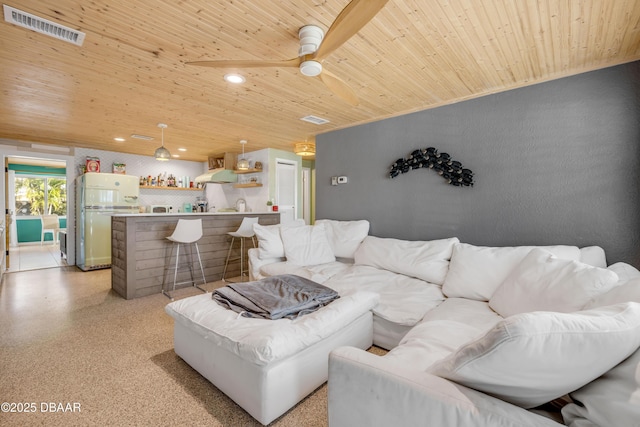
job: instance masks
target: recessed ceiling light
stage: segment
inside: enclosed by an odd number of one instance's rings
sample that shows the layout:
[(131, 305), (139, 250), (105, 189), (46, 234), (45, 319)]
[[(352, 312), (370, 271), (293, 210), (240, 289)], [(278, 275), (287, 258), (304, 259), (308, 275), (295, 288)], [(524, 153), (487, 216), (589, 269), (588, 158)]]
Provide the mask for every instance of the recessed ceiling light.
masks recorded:
[(176, 154), (173, 154), (172, 157), (177, 158), (181, 157), (180, 156)]
[(125, 140), (125, 138), (119, 137), (115, 137), (114, 140), (120, 142), (124, 142)]
[(185, 148), (178, 148), (178, 151), (186, 152), (188, 150)]
[(239, 84), (243, 83), (247, 80), (242, 75), (236, 74), (225, 74), (224, 76), (224, 80), (230, 83)]

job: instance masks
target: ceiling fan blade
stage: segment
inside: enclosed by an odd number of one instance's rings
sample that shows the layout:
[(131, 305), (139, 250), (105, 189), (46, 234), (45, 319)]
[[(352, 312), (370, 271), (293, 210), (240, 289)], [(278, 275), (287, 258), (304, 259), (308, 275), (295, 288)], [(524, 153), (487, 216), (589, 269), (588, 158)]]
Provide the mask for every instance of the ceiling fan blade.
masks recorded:
[(222, 60), (200, 61), (186, 62), (187, 65), (202, 66), (216, 68), (250, 68), (273, 67), (298, 67), (300, 63), (300, 58), (297, 57), (289, 60)]
[(348, 103), (354, 106), (358, 105), (359, 101), (357, 96), (353, 90), (341, 79), (335, 75), (325, 70), (323, 70), (319, 77), (328, 88), (337, 96)]
[(316, 59), (321, 60), (325, 58), (354, 35), (362, 28), (384, 7), (388, 0), (352, 0), (339, 14), (327, 32), (321, 44), (316, 53)]

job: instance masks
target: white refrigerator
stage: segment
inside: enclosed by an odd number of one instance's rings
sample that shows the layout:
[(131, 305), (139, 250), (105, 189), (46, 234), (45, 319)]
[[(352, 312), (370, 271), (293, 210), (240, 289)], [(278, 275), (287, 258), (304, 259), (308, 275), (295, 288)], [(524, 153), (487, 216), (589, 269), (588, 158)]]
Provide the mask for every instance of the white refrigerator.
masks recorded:
[(76, 265), (84, 271), (106, 268), (111, 267), (111, 249), (112, 245), (111, 228), (111, 216), (117, 214), (139, 214), (139, 177), (130, 175), (103, 173), (86, 173), (76, 179)]

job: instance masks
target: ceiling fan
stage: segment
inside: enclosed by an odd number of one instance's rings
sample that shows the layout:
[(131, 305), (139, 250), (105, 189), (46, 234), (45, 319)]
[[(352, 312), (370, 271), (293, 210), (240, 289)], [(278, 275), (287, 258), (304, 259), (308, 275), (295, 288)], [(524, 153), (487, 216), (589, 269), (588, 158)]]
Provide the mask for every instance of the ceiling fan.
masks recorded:
[(303, 75), (320, 78), (325, 85), (337, 96), (352, 105), (358, 105), (357, 95), (345, 82), (335, 75), (322, 67), (323, 60), (342, 45), (368, 23), (384, 6), (389, 0), (352, 0), (339, 14), (325, 35), (320, 27), (312, 25), (306, 25), (299, 29), (300, 46), (298, 57), (287, 60), (220, 60), (187, 62), (186, 64), (216, 68), (248, 68), (271, 67), (298, 67)]

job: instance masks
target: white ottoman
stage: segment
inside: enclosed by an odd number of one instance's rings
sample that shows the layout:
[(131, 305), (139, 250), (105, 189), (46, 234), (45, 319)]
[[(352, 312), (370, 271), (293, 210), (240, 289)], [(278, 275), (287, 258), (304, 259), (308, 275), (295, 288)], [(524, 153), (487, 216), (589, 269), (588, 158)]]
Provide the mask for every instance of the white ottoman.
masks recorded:
[(213, 302), (210, 293), (195, 296), (173, 302), (165, 306), (165, 311), (174, 318), (174, 345), (176, 354), (222, 391), (262, 424), (266, 425), (284, 413), (326, 381), (328, 376), (328, 353), (339, 346), (352, 346), (367, 350), (372, 344), (372, 310), (378, 303), (379, 295), (371, 292), (358, 291), (343, 296), (317, 311), (294, 320), (285, 319), (273, 320), (246, 318)]

